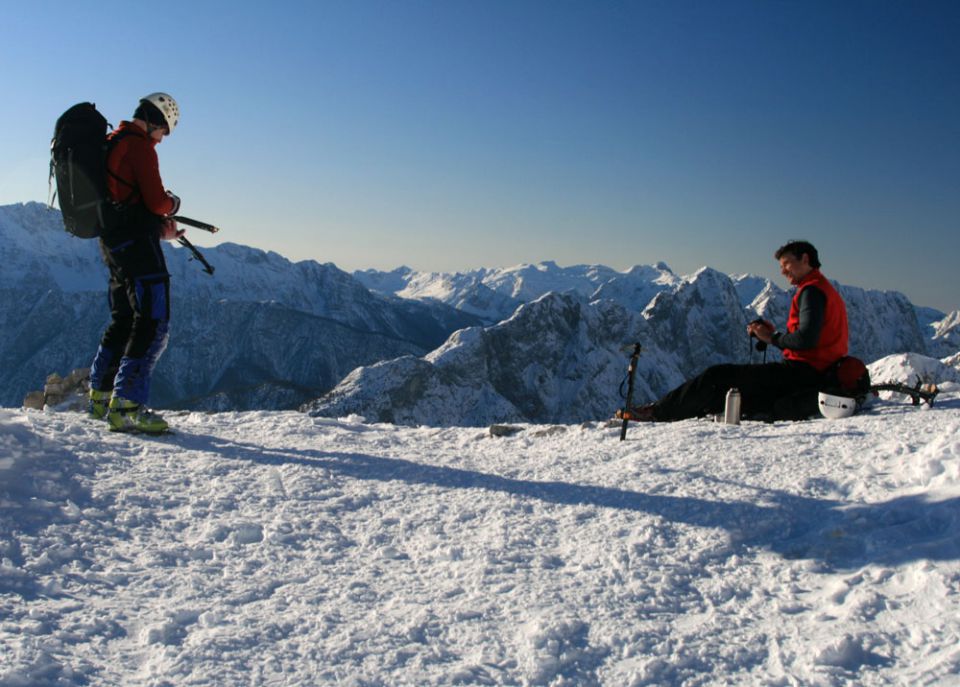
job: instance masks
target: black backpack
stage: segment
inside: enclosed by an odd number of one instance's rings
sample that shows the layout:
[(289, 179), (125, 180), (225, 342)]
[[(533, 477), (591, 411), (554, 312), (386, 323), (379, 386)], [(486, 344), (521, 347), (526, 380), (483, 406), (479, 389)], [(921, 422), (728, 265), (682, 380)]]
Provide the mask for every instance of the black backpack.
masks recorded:
[(56, 123), (51, 144), (50, 176), (56, 180), (56, 190), (65, 228), (70, 233), (81, 238), (94, 238), (117, 227), (122, 220), (123, 208), (110, 199), (107, 189), (107, 155), (109, 151), (107, 136), (110, 127), (107, 121), (91, 102), (76, 104), (62, 114)]

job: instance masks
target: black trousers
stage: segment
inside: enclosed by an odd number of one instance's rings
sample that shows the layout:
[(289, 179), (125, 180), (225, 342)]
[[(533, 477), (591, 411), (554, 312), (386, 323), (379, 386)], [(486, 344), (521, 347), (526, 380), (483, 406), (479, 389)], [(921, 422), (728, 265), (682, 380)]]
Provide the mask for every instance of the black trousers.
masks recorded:
[(108, 294), (112, 320), (103, 335), (91, 369), (91, 388), (103, 391), (113, 390), (115, 394), (139, 403), (146, 403), (149, 397), (151, 375), (167, 344), (169, 333), (170, 304), (169, 277), (157, 232), (135, 234), (132, 238), (101, 238), (101, 253), (110, 274)]
[(817, 412), (817, 394), (824, 382), (824, 375), (806, 363), (792, 361), (753, 365), (738, 365), (730, 364), (714, 366), (668, 393), (654, 404), (654, 416), (660, 421), (673, 421), (723, 412), (727, 393), (730, 388), (736, 388), (741, 392), (743, 417), (770, 420), (801, 420)]

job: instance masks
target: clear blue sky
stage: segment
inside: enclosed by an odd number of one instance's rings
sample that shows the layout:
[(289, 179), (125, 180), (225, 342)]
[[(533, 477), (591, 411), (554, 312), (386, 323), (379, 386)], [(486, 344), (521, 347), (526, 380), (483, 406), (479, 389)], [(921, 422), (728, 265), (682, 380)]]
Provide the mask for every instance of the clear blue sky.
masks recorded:
[(787, 238), (808, 238), (820, 248), (827, 275), (848, 284), (903, 291), (916, 303), (950, 310), (960, 308), (960, 2), (872, 0), (533, 1), (239, 2), (73, 3), (35, 0), (6, 4), (0, 15), (0, 51), (4, 104), (0, 111), (0, 204), (45, 199), (49, 139), (56, 116), (76, 101), (93, 100), (114, 124), (131, 115), (139, 95), (165, 89), (180, 101), (180, 128), (158, 148), (164, 181), (184, 199), (182, 213), (222, 225), (219, 237), (191, 234), (201, 246), (225, 239), (276, 251), (288, 257), (334, 262), (343, 269), (411, 267), (422, 270), (451, 271), (553, 259), (561, 264), (602, 263), (619, 269), (663, 260), (681, 274), (702, 266), (779, 278), (771, 252)]

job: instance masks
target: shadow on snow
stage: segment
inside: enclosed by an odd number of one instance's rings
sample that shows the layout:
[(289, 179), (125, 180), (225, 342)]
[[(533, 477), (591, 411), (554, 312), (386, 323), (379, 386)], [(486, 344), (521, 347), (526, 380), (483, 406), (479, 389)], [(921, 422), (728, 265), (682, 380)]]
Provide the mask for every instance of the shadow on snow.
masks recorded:
[(238, 459), (266, 465), (296, 465), (323, 469), (351, 479), (433, 486), (450, 490), (479, 490), (501, 493), (561, 506), (580, 506), (630, 511), (658, 517), (668, 523), (726, 530), (734, 547), (762, 548), (791, 559), (810, 559), (830, 570), (854, 569), (867, 564), (896, 565), (921, 560), (960, 560), (960, 497), (932, 502), (920, 494), (895, 498), (883, 503), (861, 505), (830, 499), (795, 495), (781, 490), (759, 490), (758, 502), (735, 500), (710, 500), (698, 497), (647, 494), (620, 488), (511, 478), (479, 471), (418, 463), (407, 459), (305, 449), (275, 450), (194, 434), (195, 448), (212, 451), (228, 459)]

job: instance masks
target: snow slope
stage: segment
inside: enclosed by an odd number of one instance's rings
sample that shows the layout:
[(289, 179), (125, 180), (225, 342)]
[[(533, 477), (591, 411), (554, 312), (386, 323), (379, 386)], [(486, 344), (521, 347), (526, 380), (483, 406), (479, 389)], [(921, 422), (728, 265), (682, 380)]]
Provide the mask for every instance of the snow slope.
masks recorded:
[(178, 434), (155, 439), (116, 435), (75, 414), (0, 409), (0, 685), (492, 685), (960, 685), (960, 386), (953, 384), (930, 410), (887, 401), (850, 420), (728, 426), (701, 421), (632, 426), (625, 442), (601, 424), (534, 426), (505, 439), (476, 428), (432, 429), (363, 424), (359, 418), (321, 419), (293, 412), (168, 413)]

